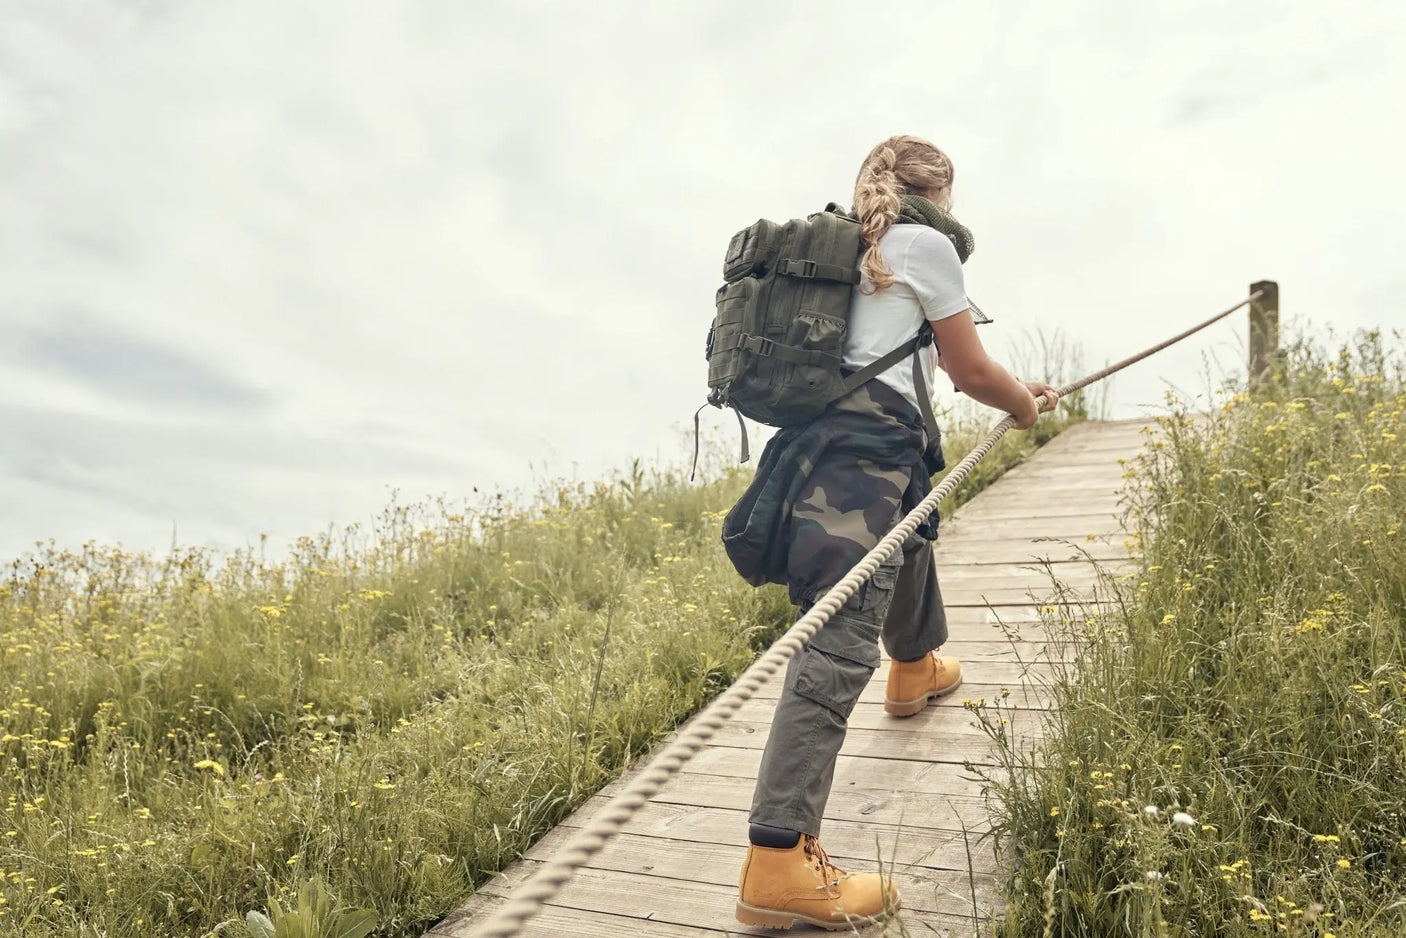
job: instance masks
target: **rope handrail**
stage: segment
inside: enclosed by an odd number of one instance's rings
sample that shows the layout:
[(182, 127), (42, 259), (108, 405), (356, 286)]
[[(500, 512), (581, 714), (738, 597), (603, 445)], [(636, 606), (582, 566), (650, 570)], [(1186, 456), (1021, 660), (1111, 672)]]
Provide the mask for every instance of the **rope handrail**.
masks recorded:
[[(632, 816), (716, 734), (717, 730), (824, 625), (958, 485), (1014, 425), (1014, 415), (1006, 415), (981, 442), (948, 473), (937, 486), (864, 557), (777, 640), (722, 694), (700, 713), (616, 796), (514, 893), (496, 913), (472, 933), (478, 938), (511, 938), (622, 828)], [(1261, 297), (1265, 291), (1258, 289), (1239, 303), (1168, 339), (1123, 360), (1056, 389), (1060, 398), (1111, 375), (1203, 330)], [(1042, 407), (1046, 400), (1042, 394), (1036, 402)]]

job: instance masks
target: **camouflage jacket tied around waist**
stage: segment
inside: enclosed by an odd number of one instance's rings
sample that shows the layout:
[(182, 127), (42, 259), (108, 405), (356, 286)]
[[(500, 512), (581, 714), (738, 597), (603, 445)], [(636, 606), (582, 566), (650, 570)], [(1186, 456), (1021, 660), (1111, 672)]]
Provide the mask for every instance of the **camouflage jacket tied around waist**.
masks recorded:
[[(792, 541), (792, 513), (802, 493), (812, 488), (812, 474), (821, 473), (825, 487), (833, 485), (852, 495), (866, 490), (865, 465), (891, 479), (896, 469), (909, 478), (898, 504), (905, 515), (932, 490), (931, 475), (945, 468), (939, 439), (927, 445), (922, 419), (916, 409), (895, 390), (875, 378), (833, 404), (819, 417), (801, 426), (780, 430), (767, 442), (751, 484), (723, 521), (722, 538), (729, 557), (743, 579), (755, 586), (788, 582), (788, 556)], [(937, 538), (938, 516), (936, 511), (917, 528), (917, 534), (930, 540)]]

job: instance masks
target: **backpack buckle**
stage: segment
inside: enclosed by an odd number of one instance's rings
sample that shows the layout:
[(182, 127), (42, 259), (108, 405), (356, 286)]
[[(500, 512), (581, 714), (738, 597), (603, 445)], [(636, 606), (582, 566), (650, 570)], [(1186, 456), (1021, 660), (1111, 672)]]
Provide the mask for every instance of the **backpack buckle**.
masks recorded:
[(814, 278), (817, 274), (818, 266), (814, 260), (804, 259), (786, 258), (779, 266), (780, 274), (806, 279)]
[(751, 353), (765, 357), (772, 356), (776, 343), (768, 338), (753, 334), (748, 334), (741, 337), (738, 347)]

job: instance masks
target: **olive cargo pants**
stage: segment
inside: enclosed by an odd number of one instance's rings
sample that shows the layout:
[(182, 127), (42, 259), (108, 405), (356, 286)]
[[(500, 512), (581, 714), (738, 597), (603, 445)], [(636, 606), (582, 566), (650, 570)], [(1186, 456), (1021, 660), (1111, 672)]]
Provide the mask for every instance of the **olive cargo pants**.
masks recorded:
[[(908, 540), (790, 661), (758, 773), (749, 821), (818, 836), (849, 714), (880, 662), (879, 640), (895, 660), (916, 660), (945, 643), (948, 631), (933, 556), (933, 543), (915, 535)], [(891, 509), (876, 534), (868, 525), (849, 525), (823, 500), (798, 503), (797, 517), (808, 509), (819, 530), (793, 540), (792, 567), (806, 567), (832, 586), (898, 521)], [(818, 585), (808, 591), (815, 600), (824, 590)], [(811, 604), (803, 601), (802, 612)]]

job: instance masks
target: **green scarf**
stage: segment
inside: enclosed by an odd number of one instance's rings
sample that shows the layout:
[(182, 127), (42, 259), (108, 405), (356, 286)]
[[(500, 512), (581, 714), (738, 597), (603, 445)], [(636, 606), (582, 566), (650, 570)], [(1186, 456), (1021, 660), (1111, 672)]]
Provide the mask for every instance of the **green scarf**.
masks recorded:
[(957, 221), (952, 215), (926, 198), (914, 195), (907, 195), (902, 197), (899, 217), (897, 221), (924, 224), (935, 229), (946, 236), (952, 243), (958, 254), (961, 263), (965, 264), (974, 249), (974, 239), (970, 230)]

